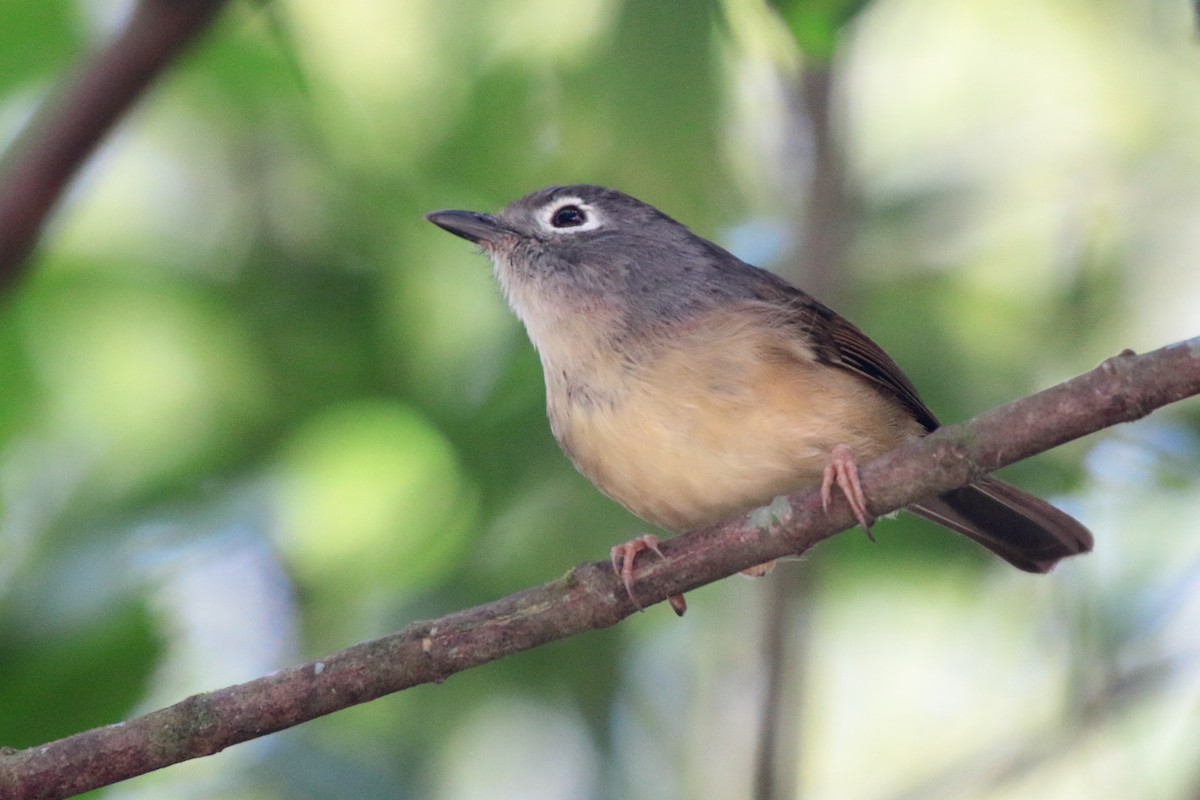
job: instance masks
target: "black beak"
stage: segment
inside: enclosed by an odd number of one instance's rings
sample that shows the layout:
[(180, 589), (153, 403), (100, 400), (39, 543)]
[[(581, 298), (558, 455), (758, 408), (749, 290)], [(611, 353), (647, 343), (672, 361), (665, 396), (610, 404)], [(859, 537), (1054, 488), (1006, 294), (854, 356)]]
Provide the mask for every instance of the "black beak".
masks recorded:
[(442, 210), (427, 213), (424, 218), (451, 233), (474, 243), (490, 242), (504, 235), (512, 235), (512, 231), (493, 216), (478, 212), (459, 210)]

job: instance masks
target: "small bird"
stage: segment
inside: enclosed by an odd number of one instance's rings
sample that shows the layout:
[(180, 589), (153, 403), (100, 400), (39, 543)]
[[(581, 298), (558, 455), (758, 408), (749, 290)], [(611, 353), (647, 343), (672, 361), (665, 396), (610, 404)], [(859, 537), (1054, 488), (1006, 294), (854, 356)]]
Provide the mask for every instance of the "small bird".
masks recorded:
[[(577, 468), (598, 488), (645, 521), (676, 533), (727, 520), (800, 488), (820, 485), (826, 509), (836, 485), (869, 535), (871, 522), (856, 465), (934, 431), (940, 424), (896, 363), (858, 328), (782, 277), (748, 264), (653, 207), (619, 191), (593, 185), (545, 187), (517, 200), (496, 215), (460, 210), (434, 211), (425, 218), (447, 231), (475, 243), (492, 261), (499, 284), (538, 352), (544, 371), (549, 422), (556, 440)], [(1062, 558), (1091, 550), (1090, 531), (1064, 512), (999, 480), (987, 476), (967, 486), (908, 506), (908, 510), (970, 538), (1021, 570), (1046, 573)], [(633, 563), (639, 551), (658, 551), (657, 538), (649, 533), (613, 548), (612, 562), (634, 604)], [(685, 609), (681, 596), (671, 599), (677, 613)]]

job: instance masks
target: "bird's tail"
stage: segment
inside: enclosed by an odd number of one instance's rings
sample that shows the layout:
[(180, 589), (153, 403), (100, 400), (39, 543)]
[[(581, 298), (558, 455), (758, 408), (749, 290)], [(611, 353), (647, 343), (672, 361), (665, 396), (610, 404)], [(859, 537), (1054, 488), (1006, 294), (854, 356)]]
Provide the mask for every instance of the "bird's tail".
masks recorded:
[(1041, 573), (1048, 572), (1062, 558), (1090, 551), (1094, 545), (1091, 533), (1075, 519), (1046, 502), (1025, 493), (1006, 483), (987, 477), (969, 485), (907, 507), (912, 512), (969, 537), (1019, 569)]

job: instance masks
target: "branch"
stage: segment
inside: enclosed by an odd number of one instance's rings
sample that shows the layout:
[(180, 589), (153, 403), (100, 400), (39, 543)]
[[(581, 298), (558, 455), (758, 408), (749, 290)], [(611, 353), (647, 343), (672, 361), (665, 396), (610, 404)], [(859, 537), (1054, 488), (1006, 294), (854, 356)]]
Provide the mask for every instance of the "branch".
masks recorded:
[(0, 165), (0, 292), (12, 288), (21, 272), (21, 267), (34, 246), (47, 217), (70, 180), (114, 124), (184, 49), (206, 28), (225, 0), (140, 0), (118, 38), (79, 66), (77, 72), (52, 94), (30, 120)]
[[(463, 670), (575, 634), (615, 624), (636, 611), (607, 562), (592, 562), (577, 567), (558, 580), (434, 620), (414, 623), (397, 633), (242, 684), (195, 696), (144, 716), (20, 751), (0, 752), (0, 796), (9, 800), (43, 800), (66, 797), (190, 759), (416, 685), (440, 681)], [(985, 413), (964, 424), (948, 427), (863, 465), (861, 478), (874, 515), (889, 513), (922, 497), (956, 488), (998, 468), (1117, 423), (1139, 419), (1157, 408), (1200, 393), (1200, 337), (1139, 356), (1127, 351), (1083, 375), (1039, 393)], [(842, 498), (825, 514), (817, 490), (806, 490), (732, 522), (676, 537), (663, 545), (665, 558), (640, 561), (636, 592), (645, 602), (658, 602), (764, 562), (802, 552), (855, 522)]]

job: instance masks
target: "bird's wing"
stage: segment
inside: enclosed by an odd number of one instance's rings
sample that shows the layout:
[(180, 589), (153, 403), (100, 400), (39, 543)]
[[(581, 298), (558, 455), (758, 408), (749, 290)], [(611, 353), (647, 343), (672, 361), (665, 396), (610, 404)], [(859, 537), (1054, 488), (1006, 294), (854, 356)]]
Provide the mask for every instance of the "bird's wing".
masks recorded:
[(918, 422), (930, 432), (941, 425), (903, 371), (883, 349), (851, 323), (806, 293), (770, 273), (771, 277), (760, 288), (761, 293), (775, 296), (760, 298), (776, 304), (783, 298), (788, 308), (787, 321), (803, 330), (808, 344), (821, 362), (845, 369), (864, 378), (878, 389), (895, 398), (907, 408)]

